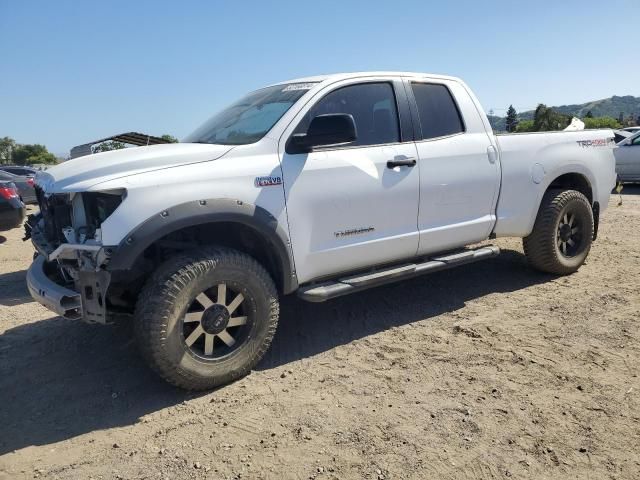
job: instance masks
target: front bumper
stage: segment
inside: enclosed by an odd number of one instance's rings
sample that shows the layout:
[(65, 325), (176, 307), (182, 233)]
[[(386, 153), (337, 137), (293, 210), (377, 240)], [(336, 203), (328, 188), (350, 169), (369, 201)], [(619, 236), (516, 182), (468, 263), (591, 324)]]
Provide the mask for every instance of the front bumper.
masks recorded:
[(35, 300), (59, 315), (69, 319), (80, 319), (89, 323), (99, 323), (104, 324), (108, 322), (106, 300), (106, 295), (111, 279), (111, 274), (104, 270), (90, 270), (79, 268), (76, 273), (77, 277), (72, 288), (68, 287), (69, 282), (64, 282), (61, 277), (58, 262), (47, 262), (44, 256), (37, 255), (27, 273), (27, 286), (32, 296)]
[(60, 285), (49, 278), (45, 271), (45, 258), (41, 255), (37, 255), (27, 273), (27, 286), (32, 297), (38, 302), (59, 315), (69, 319), (79, 319), (83, 317), (81, 295), (77, 292)]

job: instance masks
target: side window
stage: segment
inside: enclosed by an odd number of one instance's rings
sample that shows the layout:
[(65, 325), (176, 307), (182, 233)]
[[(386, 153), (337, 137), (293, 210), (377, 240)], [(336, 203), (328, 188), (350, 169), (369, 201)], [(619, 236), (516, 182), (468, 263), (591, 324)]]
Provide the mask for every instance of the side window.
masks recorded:
[(632, 141), (632, 145), (636, 146), (639, 145), (640, 145), (640, 136), (638, 136)]
[(340, 88), (328, 94), (313, 106), (296, 128), (294, 133), (305, 133), (311, 120), (318, 115), (334, 113), (352, 114), (356, 125), (357, 139), (348, 146), (363, 146), (399, 142), (400, 137), (399, 130), (398, 116), (393, 88), (390, 83), (365, 83)]
[(429, 139), (464, 132), (464, 127), (460, 113), (448, 88), (442, 84), (416, 83), (411, 82), (412, 89), (417, 104), (422, 133), (422, 139)]

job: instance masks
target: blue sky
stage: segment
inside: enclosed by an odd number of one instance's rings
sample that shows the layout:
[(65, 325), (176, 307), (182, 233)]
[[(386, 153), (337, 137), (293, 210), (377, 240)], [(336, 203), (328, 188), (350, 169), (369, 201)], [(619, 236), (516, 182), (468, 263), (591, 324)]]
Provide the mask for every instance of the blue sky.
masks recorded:
[(402, 70), (449, 74), (463, 77), (474, 90), (484, 107), (501, 115), (511, 102), (519, 110), (533, 109), (539, 101), (552, 105), (583, 102), (613, 95), (640, 95), (640, 64), (624, 48), (637, 45), (637, 0), (581, 1), (414, 1), (221, 1), (64, 1), (0, 0), (0, 137), (11, 136), (21, 143), (44, 143), (53, 153), (64, 154), (74, 145), (124, 131), (184, 136), (211, 115), (249, 90), (278, 81), (312, 74), (366, 70)]

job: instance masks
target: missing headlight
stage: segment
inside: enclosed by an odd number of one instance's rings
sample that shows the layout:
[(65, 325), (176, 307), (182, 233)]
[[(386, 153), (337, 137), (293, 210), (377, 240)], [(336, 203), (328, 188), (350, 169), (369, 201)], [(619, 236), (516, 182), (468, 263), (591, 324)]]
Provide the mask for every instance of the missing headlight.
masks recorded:
[(84, 192), (82, 196), (87, 222), (87, 227), (95, 230), (111, 215), (122, 202), (124, 198), (124, 192), (121, 190), (113, 190), (115, 191), (95, 192)]

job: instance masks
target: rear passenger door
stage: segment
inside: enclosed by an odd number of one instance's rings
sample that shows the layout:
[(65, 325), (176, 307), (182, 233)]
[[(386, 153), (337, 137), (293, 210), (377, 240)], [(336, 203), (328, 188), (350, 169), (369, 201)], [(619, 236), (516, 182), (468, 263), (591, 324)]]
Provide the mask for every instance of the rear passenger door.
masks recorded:
[(464, 86), (454, 80), (406, 80), (405, 85), (412, 102), (414, 123), (417, 127), (416, 140), (420, 171), (420, 199), (418, 227), (420, 233), (418, 254), (427, 254), (455, 248), (486, 239), (495, 224), (495, 209), (500, 179), (499, 160), (488, 134), (472, 99)]

